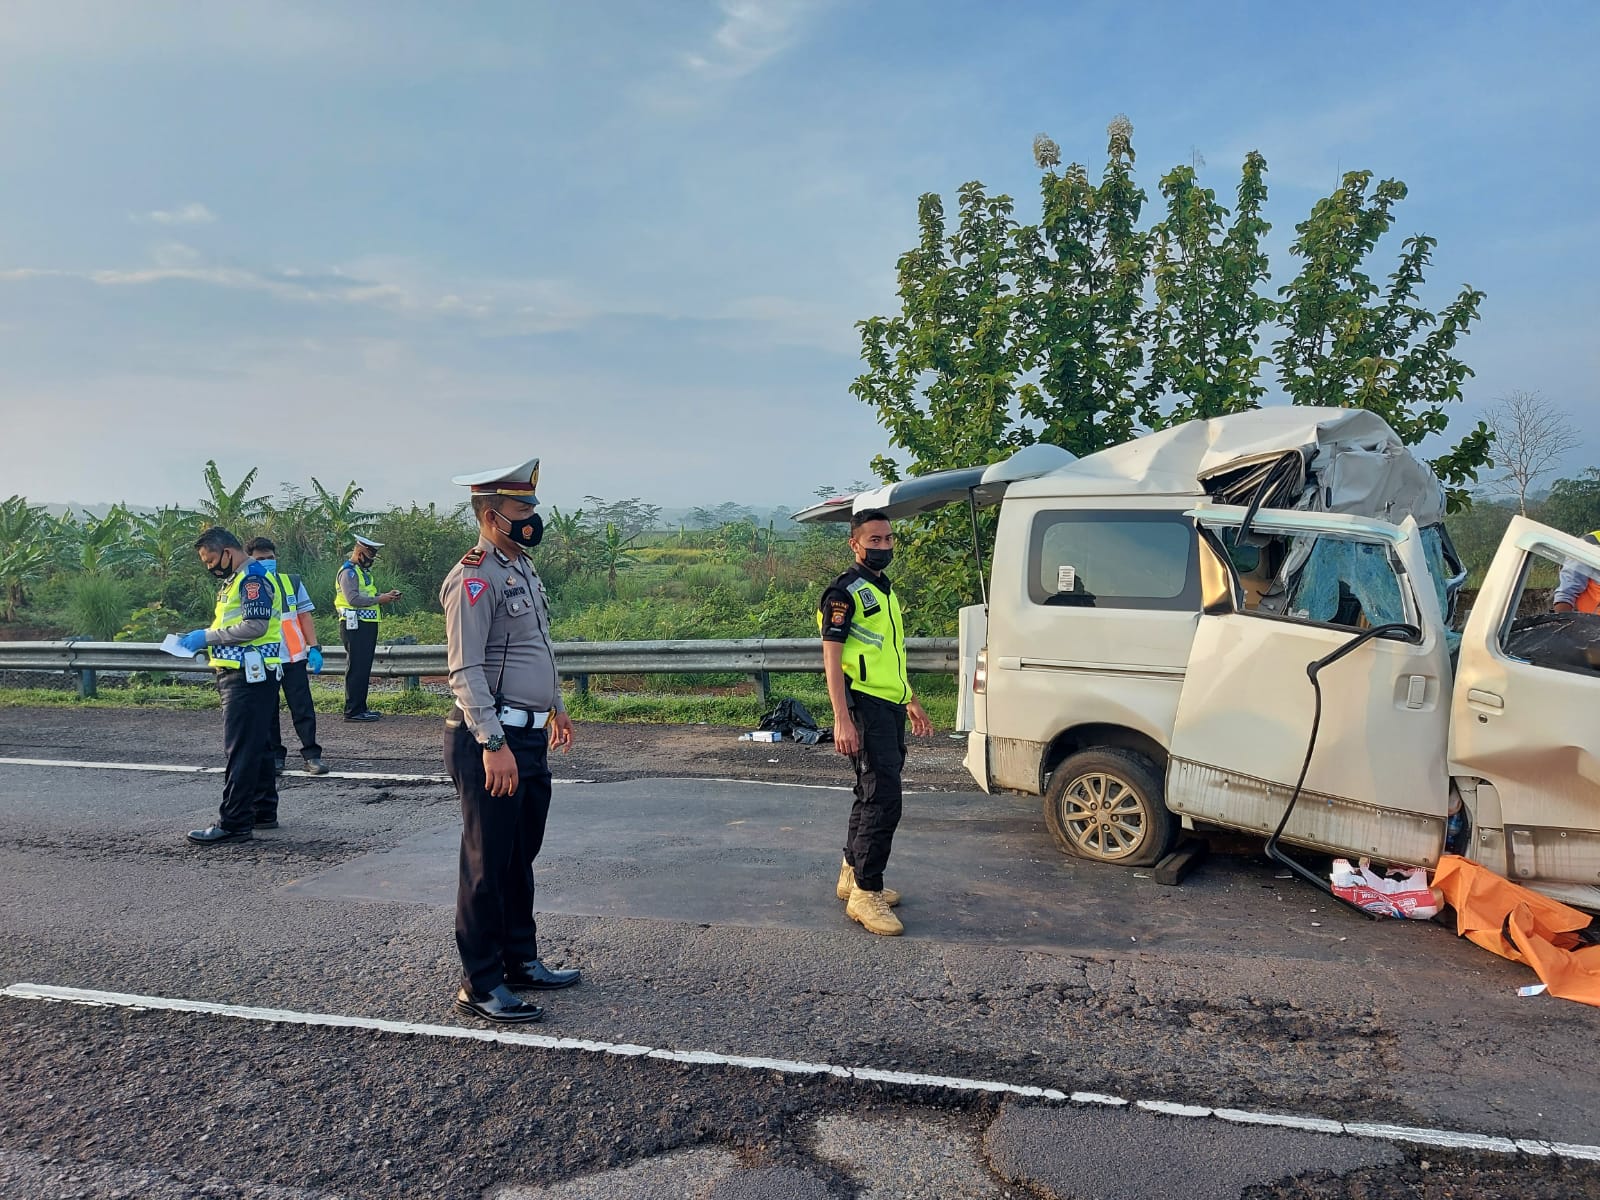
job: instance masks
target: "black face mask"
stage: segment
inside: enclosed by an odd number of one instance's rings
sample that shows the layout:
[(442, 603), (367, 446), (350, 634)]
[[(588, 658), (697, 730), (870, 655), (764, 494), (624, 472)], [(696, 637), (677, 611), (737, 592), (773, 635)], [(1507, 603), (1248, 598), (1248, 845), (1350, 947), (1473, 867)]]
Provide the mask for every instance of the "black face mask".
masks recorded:
[(214, 577), (220, 580), (226, 580), (232, 577), (236, 572), (223, 561), (219, 560), (218, 565), (208, 568), (208, 572)]
[(542, 518), (539, 513), (533, 512), (530, 516), (513, 521), (497, 510), (492, 512), (491, 520), (496, 529), (516, 544), (529, 548), (535, 547), (541, 542), (544, 529)]
[(889, 566), (893, 560), (894, 552), (892, 548), (886, 549), (872, 548), (864, 551), (863, 563), (867, 568), (876, 572), (881, 572)]

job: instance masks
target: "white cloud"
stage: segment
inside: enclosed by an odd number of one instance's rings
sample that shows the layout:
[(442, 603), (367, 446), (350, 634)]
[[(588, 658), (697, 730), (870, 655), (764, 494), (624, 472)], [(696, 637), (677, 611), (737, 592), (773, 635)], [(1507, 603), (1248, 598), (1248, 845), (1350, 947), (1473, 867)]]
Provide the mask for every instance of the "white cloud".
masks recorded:
[(694, 72), (711, 77), (734, 78), (745, 75), (788, 47), (795, 39), (799, 23), (818, 6), (815, 0), (718, 0), (723, 20), (712, 35), (709, 45), (700, 50), (685, 54), (684, 62)]
[(216, 221), (218, 217), (202, 203), (192, 202), (173, 209), (152, 211), (133, 219), (164, 225), (210, 224)]

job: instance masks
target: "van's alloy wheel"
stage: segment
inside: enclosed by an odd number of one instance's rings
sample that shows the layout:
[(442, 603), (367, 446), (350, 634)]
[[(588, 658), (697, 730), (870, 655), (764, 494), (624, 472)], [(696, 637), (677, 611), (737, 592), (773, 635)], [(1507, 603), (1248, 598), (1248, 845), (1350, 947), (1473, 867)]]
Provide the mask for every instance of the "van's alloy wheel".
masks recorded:
[(1152, 865), (1169, 850), (1178, 822), (1165, 806), (1163, 781), (1158, 768), (1145, 757), (1129, 750), (1102, 748), (1077, 752), (1059, 765), (1053, 773), (1043, 801), (1046, 823), (1059, 846), (1069, 854), (1090, 860), (1123, 865)]

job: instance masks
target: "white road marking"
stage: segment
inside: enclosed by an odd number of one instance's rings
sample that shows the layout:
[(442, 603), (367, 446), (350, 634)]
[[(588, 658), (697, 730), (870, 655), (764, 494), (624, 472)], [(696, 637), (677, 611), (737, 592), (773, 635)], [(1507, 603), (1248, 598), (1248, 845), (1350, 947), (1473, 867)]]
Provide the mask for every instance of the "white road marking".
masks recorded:
[(997, 1081), (893, 1071), (875, 1068), (729, 1054), (702, 1050), (677, 1050), (535, 1034), (509, 1029), (438, 1025), (127, 994), (21, 982), (0, 990), (0, 995), (11, 999), (209, 1015), (241, 1020), (291, 1025), (361, 1029), (399, 1034), (527, 1046), (544, 1050), (572, 1051), (761, 1071), (832, 1077), (956, 1091), (995, 1093), (1074, 1104), (1121, 1107), (1131, 1105), (1156, 1113), (1194, 1119), (1211, 1119), (1453, 1149), (1600, 1161), (1600, 1146), (1503, 1137), (1470, 1132), (1364, 1122), (1346, 1122), (1320, 1117), (1200, 1106), (1161, 1099), (1128, 1099), (1098, 1092), (1075, 1092)]
[[(226, 767), (168, 764), (133, 763), (0, 757), (0, 765), (11, 765), (43, 767), (199, 774), (223, 774)], [(448, 784), (452, 782), (448, 775), (411, 774), (387, 772), (330, 771), (321, 776), (311, 776), (299, 771), (285, 771), (283, 777), (426, 783)], [(560, 784), (593, 783), (587, 779), (556, 778), (552, 782)]]

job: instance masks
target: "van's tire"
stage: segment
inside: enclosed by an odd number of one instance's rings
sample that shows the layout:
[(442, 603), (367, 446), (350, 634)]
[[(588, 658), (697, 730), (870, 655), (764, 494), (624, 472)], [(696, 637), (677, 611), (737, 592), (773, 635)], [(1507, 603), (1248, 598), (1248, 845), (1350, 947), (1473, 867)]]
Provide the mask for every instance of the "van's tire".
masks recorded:
[(1180, 823), (1165, 806), (1163, 777), (1157, 767), (1145, 756), (1121, 748), (1098, 748), (1078, 752), (1062, 762), (1052, 773), (1044, 798), (1044, 816), (1050, 832), (1061, 849), (1074, 857), (1125, 866), (1155, 865), (1170, 849)]

